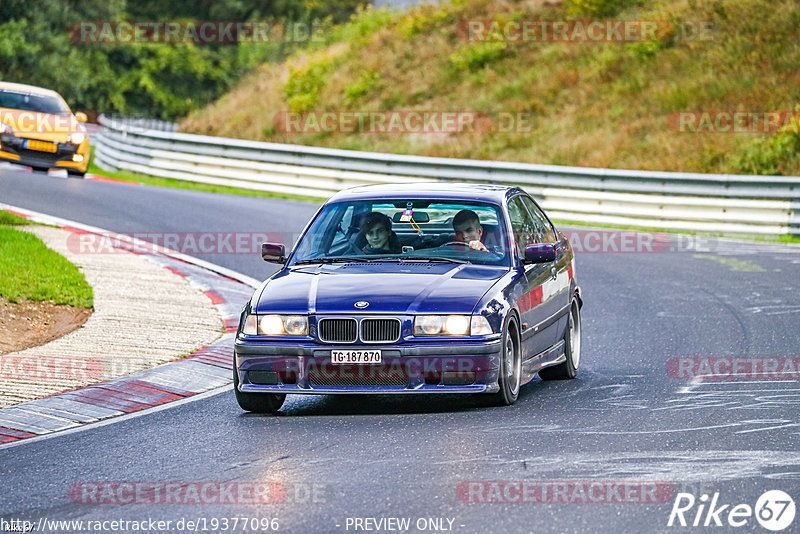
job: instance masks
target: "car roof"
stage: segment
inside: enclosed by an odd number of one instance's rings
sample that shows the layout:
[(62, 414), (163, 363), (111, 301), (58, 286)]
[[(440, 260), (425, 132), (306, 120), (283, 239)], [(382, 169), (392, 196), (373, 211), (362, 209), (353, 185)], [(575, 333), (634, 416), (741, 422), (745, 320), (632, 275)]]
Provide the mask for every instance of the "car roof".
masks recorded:
[(31, 85), (0, 81), (0, 90), (11, 90), (35, 94), (56, 96), (60, 98), (60, 95), (55, 91), (48, 89)]
[(391, 199), (404, 198), (426, 198), (454, 200), (481, 200), (500, 204), (511, 192), (520, 191), (519, 187), (502, 185), (474, 183), (446, 182), (415, 182), (413, 183), (391, 184), (378, 184), (352, 187), (341, 191), (333, 195), (327, 202), (335, 202), (353, 200)]

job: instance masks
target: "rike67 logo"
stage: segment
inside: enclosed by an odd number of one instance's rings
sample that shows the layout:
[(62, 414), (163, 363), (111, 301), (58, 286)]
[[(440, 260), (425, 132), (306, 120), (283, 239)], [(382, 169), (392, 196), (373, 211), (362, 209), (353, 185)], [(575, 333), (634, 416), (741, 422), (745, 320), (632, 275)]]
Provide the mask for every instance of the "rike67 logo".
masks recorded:
[(753, 508), (747, 502), (734, 505), (722, 503), (718, 491), (709, 499), (709, 495), (703, 493), (698, 500), (690, 493), (677, 493), (668, 521), (666, 526), (717, 527), (736, 528), (746, 526), (753, 526), (753, 516), (761, 527), (771, 531), (781, 531), (792, 525), (795, 518), (796, 508), (795, 503), (790, 495), (780, 490), (771, 490), (762, 494), (757, 500)]

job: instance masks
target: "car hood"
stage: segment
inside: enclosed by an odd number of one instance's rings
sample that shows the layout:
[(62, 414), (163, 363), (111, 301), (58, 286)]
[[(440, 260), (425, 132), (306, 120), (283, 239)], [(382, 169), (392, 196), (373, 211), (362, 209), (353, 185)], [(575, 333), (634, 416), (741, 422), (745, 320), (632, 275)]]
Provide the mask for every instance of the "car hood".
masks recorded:
[[(330, 264), (296, 267), (282, 270), (267, 281), (262, 290), (255, 311), (259, 313), (295, 313), (299, 314), (372, 313), (398, 314), (413, 313), (470, 313), (493, 284), (508, 271), (507, 267), (488, 266), (465, 264), (429, 263), (352, 263), (348, 264)], [(355, 307), (355, 302), (367, 301), (368, 307), (360, 309)]]
[(65, 116), (6, 108), (0, 108), (0, 121), (10, 125), (17, 137), (31, 137), (42, 140), (57, 142), (66, 142), (68, 135), (74, 132), (86, 133), (86, 129), (73, 115)]

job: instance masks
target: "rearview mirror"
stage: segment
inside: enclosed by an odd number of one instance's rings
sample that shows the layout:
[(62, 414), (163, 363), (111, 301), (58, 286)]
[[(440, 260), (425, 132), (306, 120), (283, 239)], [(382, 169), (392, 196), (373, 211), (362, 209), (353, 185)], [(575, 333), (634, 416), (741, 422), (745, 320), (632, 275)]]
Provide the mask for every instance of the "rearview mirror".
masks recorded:
[[(427, 212), (418, 212), (412, 214), (412, 217), (415, 223), (428, 223), (430, 220), (429, 216)], [(404, 212), (397, 212), (393, 215), (392, 219), (394, 223), (400, 223)]]
[(263, 261), (282, 264), (286, 262), (285, 253), (285, 246), (282, 244), (264, 242), (261, 246), (261, 253)]
[(80, 111), (75, 113), (75, 119), (79, 122), (83, 123), (87, 122), (88, 118), (86, 114), (83, 112), (81, 112)]
[(556, 260), (555, 244), (551, 243), (543, 243), (541, 244), (530, 244), (525, 247), (525, 254), (523, 263), (548, 263)]

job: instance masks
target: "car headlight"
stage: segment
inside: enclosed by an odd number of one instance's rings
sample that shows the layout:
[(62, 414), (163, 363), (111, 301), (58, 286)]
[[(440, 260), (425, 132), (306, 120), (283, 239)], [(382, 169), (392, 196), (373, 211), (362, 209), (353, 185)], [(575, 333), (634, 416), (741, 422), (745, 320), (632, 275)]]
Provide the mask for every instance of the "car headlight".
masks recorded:
[(308, 319), (306, 316), (292, 315), (274, 315), (276, 314), (262, 315), (250, 314), (245, 319), (245, 323), (241, 333), (248, 335), (285, 336), (304, 336), (308, 335)]
[(14, 134), (14, 131), (12, 127), (6, 123), (2, 122), (0, 122), (0, 134), (7, 133)]
[(441, 333), (443, 322), (442, 316), (424, 315), (422, 316), (417, 316), (414, 321), (414, 335), (420, 335), (424, 336), (431, 335), (437, 335)]
[(76, 144), (80, 144), (81, 143), (85, 140), (86, 136), (84, 133), (71, 133), (68, 137), (68, 142)]
[(493, 332), (486, 318), (480, 315), (421, 315), (414, 318), (414, 336), (427, 336), (450, 335), (460, 336), (473, 335), (487, 335)]

